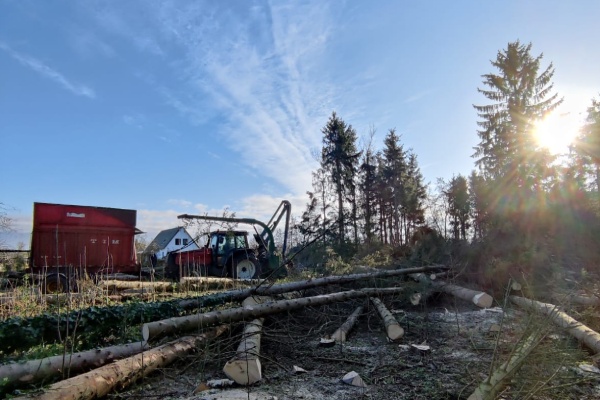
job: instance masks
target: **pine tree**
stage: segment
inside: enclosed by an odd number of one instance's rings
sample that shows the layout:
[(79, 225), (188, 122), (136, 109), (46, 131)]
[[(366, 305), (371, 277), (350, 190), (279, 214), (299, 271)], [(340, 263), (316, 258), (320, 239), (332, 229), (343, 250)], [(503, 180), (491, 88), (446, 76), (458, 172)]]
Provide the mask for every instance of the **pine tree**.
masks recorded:
[(372, 244), (376, 233), (377, 209), (377, 156), (372, 147), (372, 142), (375, 131), (371, 130), (369, 142), (363, 151), (360, 166), (360, 172), (359, 187), (361, 195), (361, 200), (360, 205), (363, 223), (363, 232), (367, 245)]
[(410, 151), (408, 157), (408, 161), (403, 185), (404, 187), (404, 200), (403, 202), (405, 223), (404, 225), (406, 242), (411, 237), (416, 228), (424, 223), (425, 219), (425, 210), (424, 205), (427, 195), (427, 188), (423, 181), (423, 176), (418, 165), (417, 155)]
[(402, 244), (402, 220), (401, 216), (405, 193), (404, 185), (407, 166), (406, 161), (406, 154), (403, 147), (400, 142), (400, 138), (396, 133), (394, 129), (390, 129), (384, 140), (382, 177), (384, 181), (389, 195), (387, 218), (387, 226), (389, 234), (390, 243), (394, 245)]
[(466, 240), (466, 230), (470, 227), (469, 218), (471, 210), (471, 205), (469, 196), (467, 180), (460, 174), (452, 178), (449, 184), (449, 187), (446, 193), (449, 205), (449, 212), (451, 219), (450, 223), (453, 229), (454, 238)]
[(474, 107), (482, 120), (478, 122), (480, 142), (475, 148), (476, 163), (487, 178), (498, 180), (504, 190), (523, 188), (534, 190), (542, 183), (547, 165), (552, 161), (547, 150), (539, 149), (533, 134), (534, 124), (554, 110), (562, 101), (557, 94), (552, 94), (554, 69), (552, 63), (544, 70), (540, 72), (540, 66), (543, 55), (535, 57), (531, 55), (531, 44), (524, 45), (517, 41), (508, 44), (507, 49), (498, 52), (496, 60), (490, 63), (498, 70), (498, 74), (483, 74), (483, 83), (486, 89), (478, 89), (492, 104)]
[(594, 180), (598, 197), (600, 203), (600, 101), (592, 98), (592, 105), (587, 110), (587, 115), (585, 123), (580, 132), (580, 134), (575, 143), (574, 147), (576, 151), (581, 158), (584, 165), (590, 165), (593, 169), (592, 175)]
[[(356, 199), (355, 182), (360, 154), (356, 148), (356, 144), (357, 136), (355, 130), (347, 124), (333, 112), (325, 127), (322, 129), (323, 137), (323, 146), (321, 156), (321, 168), (329, 175), (330, 180), (334, 187), (337, 200), (337, 241), (340, 246), (344, 244), (345, 240), (346, 224), (346, 202), (349, 201), (352, 209), (351, 214), (356, 216)], [(357, 230), (354, 224), (355, 232)]]

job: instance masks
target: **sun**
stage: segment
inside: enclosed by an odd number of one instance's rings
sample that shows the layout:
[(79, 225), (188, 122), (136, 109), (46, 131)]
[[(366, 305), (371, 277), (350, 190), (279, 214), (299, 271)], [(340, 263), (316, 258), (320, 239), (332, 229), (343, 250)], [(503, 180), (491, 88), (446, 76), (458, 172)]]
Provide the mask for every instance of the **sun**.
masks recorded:
[(577, 135), (581, 125), (580, 121), (571, 113), (560, 113), (554, 112), (536, 124), (535, 131), (535, 136), (537, 141), (540, 146), (548, 149), (551, 154), (555, 155), (559, 155), (568, 153), (569, 147)]

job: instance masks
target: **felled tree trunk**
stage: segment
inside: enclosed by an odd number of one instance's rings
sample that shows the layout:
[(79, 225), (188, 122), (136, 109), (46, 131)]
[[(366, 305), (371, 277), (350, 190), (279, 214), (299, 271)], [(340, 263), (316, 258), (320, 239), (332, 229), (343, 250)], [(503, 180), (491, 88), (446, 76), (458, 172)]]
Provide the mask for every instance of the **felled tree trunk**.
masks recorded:
[(112, 291), (117, 291), (129, 289), (142, 289), (158, 291), (173, 291), (176, 286), (173, 282), (157, 281), (132, 281), (110, 280), (104, 280), (99, 283), (100, 287), (107, 290)]
[(424, 267), (410, 268), (369, 273), (332, 276), (301, 281), (270, 285), (262, 284), (256, 288), (236, 289), (197, 298), (183, 300), (179, 301), (180, 306), (187, 309), (196, 307), (196, 308), (215, 305), (233, 301), (241, 301), (246, 298), (254, 295), (265, 296), (280, 294), (303, 290), (335, 284), (343, 284), (355, 282), (360, 280), (365, 281), (389, 277), (399, 276), (422, 272), (439, 271), (448, 268), (441, 266)]
[(14, 388), (54, 378), (63, 375), (74, 374), (86, 369), (97, 368), (112, 361), (133, 355), (141, 352), (148, 348), (147, 343), (131, 343), (133, 344), (118, 345), (94, 350), (90, 350), (72, 354), (54, 356), (36, 360), (32, 360), (22, 363), (13, 363), (0, 366), (0, 375), (4, 380), (3, 385)]
[(144, 324), (142, 328), (142, 334), (145, 341), (151, 340), (159, 336), (177, 332), (189, 331), (213, 325), (244, 320), (254, 319), (281, 312), (295, 310), (309, 306), (318, 306), (335, 302), (340, 302), (367, 296), (389, 294), (401, 292), (403, 288), (370, 288), (302, 298), (291, 300), (283, 300), (275, 301), (250, 307), (233, 308), (228, 310), (216, 311), (189, 316), (177, 317)]
[[(264, 318), (257, 318), (245, 325), (242, 339), (233, 358), (227, 362), (223, 369), (224, 373), (232, 380), (241, 385), (250, 385), (262, 380), (262, 368), (260, 360), (260, 345), (262, 329)], [(272, 301), (270, 297), (249, 297), (241, 304), (245, 307), (250, 307), (267, 302)]]
[(566, 329), (569, 333), (590, 348), (595, 353), (600, 353), (600, 334), (583, 324), (574, 319), (565, 313), (559, 310), (557, 306), (547, 303), (543, 303), (522, 297), (514, 296), (510, 296), (510, 300), (517, 305), (523, 308), (532, 310), (546, 315), (556, 324), (561, 327)]
[(218, 336), (227, 330), (228, 326), (223, 325), (201, 335), (183, 337), (153, 349), (99, 368), (78, 376), (53, 384), (40, 395), (31, 397), (22, 397), (14, 398), (22, 400), (34, 398), (41, 400), (79, 400), (100, 398), (106, 395), (116, 388), (122, 388), (149, 374), (155, 370), (166, 366), (198, 347), (203, 343)]
[(539, 338), (535, 334), (530, 336), (522, 342), (512, 355), (508, 361), (504, 363), (497, 369), (484, 381), (483, 381), (469, 397), (468, 400), (494, 400), (499, 392), (509, 383), (510, 379), (521, 366), (527, 357), (531, 352), (539, 343)]
[(331, 335), (331, 339), (332, 339), (338, 342), (345, 342), (348, 334), (355, 324), (363, 310), (363, 306), (358, 306), (354, 311), (340, 327)]
[(244, 329), (243, 338), (238, 347), (235, 356), (225, 364), (223, 371), (227, 376), (230, 379), (241, 385), (252, 385), (262, 379), (262, 368), (260, 360), (260, 344), (262, 329), (264, 318), (257, 318), (246, 324)]
[(380, 299), (371, 297), (370, 299), (372, 304), (373, 304), (381, 318), (384, 324), (388, 338), (393, 341), (400, 339), (404, 335), (404, 331), (390, 311), (387, 309)]
[(420, 273), (418, 274), (411, 275), (412, 278), (422, 283), (428, 284), (437, 290), (450, 294), (461, 299), (469, 301), (481, 308), (487, 308), (491, 307), (493, 303), (493, 299), (491, 296), (484, 292), (473, 290), (448, 283), (440, 281), (432, 281), (425, 275)]
[(564, 293), (562, 294), (558, 293), (553, 295), (553, 298), (560, 304), (570, 304), (582, 306), (593, 307), (600, 305), (600, 298), (594, 295), (581, 295), (573, 293)]

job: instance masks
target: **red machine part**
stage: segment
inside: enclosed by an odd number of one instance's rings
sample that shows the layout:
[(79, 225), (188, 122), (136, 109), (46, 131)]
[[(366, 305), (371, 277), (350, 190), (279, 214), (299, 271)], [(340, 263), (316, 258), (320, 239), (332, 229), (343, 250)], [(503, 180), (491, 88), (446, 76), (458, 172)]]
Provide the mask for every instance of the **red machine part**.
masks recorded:
[(34, 203), (34, 217), (31, 246), (30, 265), (34, 273), (39, 270), (72, 268), (85, 269), (88, 273), (106, 272), (110, 273), (121, 272), (130, 273), (139, 271), (134, 244), (134, 239), (136, 232), (136, 211), (132, 210), (100, 207), (38, 203)]

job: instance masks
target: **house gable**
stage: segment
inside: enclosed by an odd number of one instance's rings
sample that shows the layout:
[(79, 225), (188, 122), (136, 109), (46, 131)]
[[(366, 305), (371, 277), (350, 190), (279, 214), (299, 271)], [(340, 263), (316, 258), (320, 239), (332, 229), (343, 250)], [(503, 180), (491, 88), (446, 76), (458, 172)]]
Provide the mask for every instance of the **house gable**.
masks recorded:
[(199, 248), (185, 228), (181, 227), (177, 227), (161, 231), (147, 248), (145, 252), (151, 253), (154, 252), (158, 260), (164, 259), (169, 252), (179, 250), (185, 247), (188, 250), (197, 250)]

